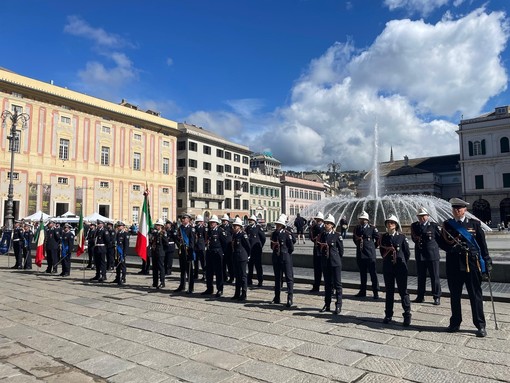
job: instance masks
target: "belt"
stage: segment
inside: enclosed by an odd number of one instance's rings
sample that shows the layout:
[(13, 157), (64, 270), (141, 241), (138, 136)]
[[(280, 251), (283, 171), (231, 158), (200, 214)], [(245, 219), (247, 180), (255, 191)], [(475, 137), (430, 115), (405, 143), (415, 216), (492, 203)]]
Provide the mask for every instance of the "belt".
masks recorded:
[(97, 244), (94, 246), (105, 246), (105, 244)]
[(175, 244), (175, 242), (168, 242), (168, 244)]
[(20, 241), (20, 239), (13, 239), (13, 241)]

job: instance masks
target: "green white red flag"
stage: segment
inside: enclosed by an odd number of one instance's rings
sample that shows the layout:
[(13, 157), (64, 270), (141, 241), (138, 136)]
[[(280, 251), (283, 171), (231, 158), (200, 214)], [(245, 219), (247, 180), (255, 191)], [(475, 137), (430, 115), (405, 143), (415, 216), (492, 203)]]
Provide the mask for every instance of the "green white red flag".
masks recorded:
[(137, 237), (136, 245), (135, 250), (138, 255), (142, 260), (147, 261), (147, 252), (149, 231), (152, 226), (150, 211), (149, 200), (148, 202), (149, 191), (147, 187), (144, 193), (144, 199)]
[(45, 232), (44, 228), (44, 224), (43, 220), (41, 215), (41, 217), (38, 228), (36, 234), (35, 241), (37, 245), (36, 248), (35, 264), (39, 267), (43, 266), (42, 265), (42, 262), (45, 257), (44, 252)]
[(78, 245), (76, 255), (77, 253), (77, 257), (84, 253), (85, 249), (84, 250), (85, 242), (85, 237), (82, 212), (80, 212), (78, 228), (77, 239)]

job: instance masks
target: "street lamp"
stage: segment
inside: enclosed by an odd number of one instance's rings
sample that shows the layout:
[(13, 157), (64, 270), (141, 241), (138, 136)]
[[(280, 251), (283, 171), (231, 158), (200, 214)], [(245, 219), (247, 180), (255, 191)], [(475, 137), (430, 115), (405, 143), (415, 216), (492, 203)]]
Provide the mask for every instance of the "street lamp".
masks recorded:
[(11, 123), (10, 132), (7, 138), (9, 141), (9, 150), (11, 151), (10, 170), (9, 177), (8, 198), (6, 208), (6, 213), (5, 217), (6, 221), (6, 229), (12, 232), (14, 220), (13, 183), (14, 160), (15, 148), (15, 144), (20, 138), (17, 131), (18, 124), (21, 123), (21, 129), (27, 129), (27, 123), (30, 117), (27, 113), (19, 113), (16, 108), (13, 113), (6, 110), (2, 112), (1, 116), (3, 129), (7, 127), (6, 121), (10, 119)]

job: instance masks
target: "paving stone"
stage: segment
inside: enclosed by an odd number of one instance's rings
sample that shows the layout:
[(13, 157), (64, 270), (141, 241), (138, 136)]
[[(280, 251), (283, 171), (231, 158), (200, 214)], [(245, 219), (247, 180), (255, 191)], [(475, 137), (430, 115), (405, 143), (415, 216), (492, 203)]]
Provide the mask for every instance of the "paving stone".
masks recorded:
[(148, 351), (150, 350), (150, 348), (141, 344), (121, 339), (118, 339), (113, 342), (98, 348), (99, 350), (122, 358), (126, 358), (133, 355)]
[(414, 366), (410, 363), (405, 361), (385, 358), (378, 356), (368, 356), (355, 365), (357, 368), (387, 375), (390, 375), (399, 378), (403, 376), (405, 372)]
[(115, 383), (145, 383), (149, 382), (154, 383), (158, 383), (168, 379), (168, 375), (150, 369), (142, 366), (136, 366), (112, 376), (108, 380), (108, 382)]
[(368, 373), (363, 376), (358, 382), (359, 383), (403, 383), (406, 381), (405, 380), (388, 376), (389, 375), (385, 375), (373, 373)]
[(231, 370), (245, 362), (250, 359), (245, 357), (233, 354), (219, 350), (208, 350), (192, 357), (192, 359), (199, 362), (204, 363), (226, 370)]
[(468, 338), (465, 334), (461, 333), (449, 333), (444, 331), (436, 332), (421, 332), (416, 335), (416, 338), (436, 342), (442, 344), (463, 345), (467, 342)]
[(184, 317), (180, 316), (174, 316), (162, 322), (173, 325), (201, 331), (214, 334), (236, 339), (242, 339), (250, 336), (256, 334), (256, 331), (252, 331), (231, 326), (228, 326), (221, 323), (212, 323), (204, 321), (190, 321), (189, 318)]
[(108, 355), (103, 355), (81, 362), (76, 365), (77, 367), (90, 373), (105, 378), (115, 375), (119, 373), (135, 366), (134, 364), (112, 356)]
[[(458, 357), (462, 359), (467, 359), (482, 362), (497, 364), (501, 365), (510, 366), (510, 352), (509, 354), (505, 348), (505, 352), (485, 351), (482, 352), (478, 350), (473, 348), (463, 347), (458, 347), (450, 345), (443, 345), (437, 352), (444, 355), (454, 356)], [(482, 342), (483, 342), (485, 338), (481, 338), (483, 339), (477, 339)]]
[(366, 354), (371, 355), (381, 356), (394, 359), (402, 359), (410, 353), (411, 351), (404, 348), (363, 341), (358, 340), (354, 339), (345, 339), (337, 345), (337, 347), (348, 350), (355, 351)]
[(342, 337), (353, 338), (360, 340), (364, 340), (377, 343), (386, 343), (394, 337), (393, 335), (375, 331), (371, 331), (363, 329), (338, 326), (328, 332), (331, 334)]
[(165, 370), (165, 372), (178, 378), (195, 383), (211, 383), (220, 382), (232, 375), (231, 372), (215, 368), (209, 365), (193, 361), (188, 361), (181, 364)]
[(304, 320), (305, 319), (287, 318), (289, 319), (284, 319), (279, 322), (280, 325), (285, 325), (285, 326), (298, 328), (308, 330), (325, 333), (332, 331), (335, 327), (335, 325), (326, 323), (322, 321)]
[(301, 340), (307, 342), (317, 343), (323, 345), (329, 345), (331, 346), (339, 342), (341, 338), (332, 334), (326, 334), (313, 331), (310, 331), (302, 329), (294, 329), (286, 333), (285, 336), (288, 337)]
[(17, 375), (10, 377), (2, 379), (2, 383), (23, 383), (40, 382), (44, 382), (44, 380), (41, 380), (31, 375), (23, 374), (19, 375)]
[(264, 333), (279, 335), (283, 335), (295, 329), (289, 326), (285, 326), (279, 323), (271, 323), (259, 322), (255, 320), (247, 319), (243, 319), (242, 321), (238, 322), (232, 326), (237, 327), (244, 329), (252, 330), (257, 332)]
[(467, 375), (452, 371), (417, 365), (411, 369), (407, 370), (404, 374), (403, 378), (406, 379), (421, 383), (438, 383), (442, 382), (455, 383), (463, 383), (467, 382), (472, 383), (496, 383), (496, 381), (494, 380), (481, 377), (476, 377), (471, 375)]
[(350, 366), (365, 358), (365, 354), (341, 349), (335, 347), (322, 345), (311, 343), (305, 343), (292, 350), (295, 354), (340, 364)]
[(48, 383), (102, 383), (107, 381), (100, 378), (87, 375), (82, 372), (78, 370), (73, 370), (69, 371), (66, 371), (49, 376), (44, 378), (44, 381)]
[(416, 351), (412, 351), (404, 360), (411, 363), (421, 364), (426, 366), (444, 369), (455, 369), (460, 364), (461, 360), (460, 358), (456, 357), (438, 354), (428, 352)]
[(441, 343), (430, 341), (413, 338), (406, 337), (402, 336), (395, 336), (386, 344), (393, 346), (407, 348), (413, 350), (417, 350), (427, 352), (435, 352), (441, 347)]
[(303, 344), (303, 341), (288, 338), (283, 336), (270, 334), (264, 334), (261, 333), (245, 338), (244, 341), (261, 345), (276, 348), (282, 350), (289, 351), (302, 344)]
[(0, 363), (0, 379), (11, 378), (9, 377), (17, 376), (22, 374), (21, 371), (14, 366), (8, 363), (2, 361), (2, 363)]
[(167, 352), (152, 349), (148, 351), (125, 358), (140, 365), (141, 365), (157, 370), (162, 371), (170, 367), (183, 363), (186, 359), (180, 356)]
[(286, 367), (280, 366), (265, 362), (252, 360), (245, 363), (234, 369), (241, 374), (249, 376), (253, 378), (273, 383), (274, 382), (284, 383), (287, 382), (294, 382), (295, 377), (299, 375), (298, 371)]
[(223, 383), (260, 383), (260, 380), (251, 378), (240, 374), (234, 373), (233, 375), (229, 377), (222, 381), (220, 382)]
[(473, 339), (468, 339), (465, 345), (472, 348), (485, 350), (496, 351), (500, 351), (505, 349), (509, 344), (508, 340), (497, 339), (489, 338), (484, 338), (482, 342), (478, 337)]
[(13, 356), (8, 358), (7, 361), (21, 369), (26, 371), (38, 378), (45, 377), (65, 370), (65, 366), (60, 363), (58, 363), (49, 357), (42, 355), (38, 353), (31, 352)]
[(290, 352), (269, 347), (260, 345), (253, 344), (246, 348), (240, 351), (239, 354), (243, 355), (249, 358), (271, 363), (272, 362), (276, 362), (288, 356)]
[(510, 381), (510, 366), (505, 366), (499, 365), (468, 360), (463, 360), (458, 370), (462, 373), (477, 376), (482, 376), (487, 378), (499, 380), (504, 381)]
[(185, 358), (189, 358), (199, 353), (207, 350), (208, 348), (201, 345), (195, 344), (190, 342), (164, 336), (160, 336), (154, 341), (147, 345), (149, 346), (163, 351), (168, 351)]
[(17, 355), (27, 353), (31, 353), (34, 351), (17, 343), (13, 342), (10, 343), (4, 343), (0, 345), (0, 358), (5, 358), (9, 357), (13, 355)]
[(291, 355), (277, 363), (281, 365), (309, 373), (318, 375), (344, 382), (353, 382), (363, 375), (364, 371), (351, 367), (322, 361), (299, 355)]

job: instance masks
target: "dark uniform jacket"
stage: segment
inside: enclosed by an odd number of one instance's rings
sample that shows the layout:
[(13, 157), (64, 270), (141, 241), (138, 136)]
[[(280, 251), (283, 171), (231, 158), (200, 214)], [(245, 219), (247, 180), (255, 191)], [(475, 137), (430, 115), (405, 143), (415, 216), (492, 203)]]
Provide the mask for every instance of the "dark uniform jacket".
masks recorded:
[(353, 240), (357, 247), (356, 252), (356, 256), (365, 259), (376, 259), (376, 246), (378, 242), (379, 238), (379, 233), (376, 227), (369, 224), (365, 225), (366, 226), (358, 225), (356, 226), (353, 232)]
[(440, 259), (439, 248), (438, 242), (441, 241), (441, 236), (437, 223), (428, 221), (424, 224), (417, 222), (412, 223), (411, 228), (411, 237), (415, 245), (415, 257), (416, 261), (436, 261)]
[(254, 224), (252, 225), (248, 225), (245, 229), (245, 231), (248, 236), (250, 241), (251, 247), (258, 246), (263, 247), (265, 243), (266, 239), (265, 234), (259, 225)]
[(248, 236), (245, 232), (241, 230), (237, 233), (232, 233), (232, 241), (233, 257), (234, 261), (240, 262), (244, 261), (248, 261), (249, 256), (251, 249), (250, 242)]
[(200, 224), (195, 226), (195, 241), (196, 239), (195, 246), (195, 250), (200, 251), (205, 251), (206, 247), (207, 235), (207, 227), (204, 225)]
[(63, 231), (62, 236), (62, 255), (65, 256), (70, 256), (74, 243), (74, 237), (75, 237), (72, 231), (70, 230), (67, 232)]
[(273, 231), (271, 238), (271, 248), (273, 252), (273, 263), (275, 257), (282, 262), (292, 254), (294, 250), (293, 237), (291, 233), (283, 229)]
[(88, 247), (93, 247), (95, 244), (95, 236), (96, 228), (89, 227), (86, 237)]
[(128, 231), (125, 229), (117, 232), (116, 237), (116, 245), (117, 255), (119, 260), (124, 260), (129, 246), (129, 235)]
[(167, 250), (168, 251), (173, 253), (175, 250), (176, 242), (178, 242), (177, 232), (175, 227), (172, 223), (170, 226), (165, 228), (168, 241), (168, 245)]
[[(189, 223), (187, 226), (181, 225), (178, 230), (177, 234), (179, 241), (179, 251), (181, 257), (185, 257), (187, 261), (193, 260), (194, 256), (195, 233), (195, 229)], [(187, 237), (189, 242), (188, 241), (187, 245), (184, 239), (183, 232), (184, 231)]]
[(54, 227), (50, 228), (46, 228), (45, 238), (45, 248), (48, 249), (53, 250), (57, 250), (59, 247), (61, 239), (60, 235), (60, 231)]
[(312, 226), (310, 231), (309, 234), (310, 240), (313, 240), (311, 241), (316, 242), (319, 238), (320, 234), (325, 230), (325, 227), (323, 223), (317, 224), (319, 223), (317, 223)]
[(223, 254), (226, 246), (227, 246), (227, 235), (225, 231), (221, 226), (218, 226), (214, 229), (210, 228), (208, 231), (208, 251), (215, 252)]
[(398, 263), (403, 263), (407, 264), (410, 257), (410, 251), (408, 241), (405, 235), (397, 232), (393, 235), (386, 233), (383, 234), (380, 239), (379, 249), (381, 254), (383, 258), (383, 267), (391, 265)]
[(329, 261), (332, 267), (336, 267), (341, 266), (341, 259), (343, 256), (344, 249), (343, 246), (343, 240), (339, 232), (333, 231), (329, 232), (323, 231), (318, 239), (318, 243), (320, 250), (321, 256), (324, 260)]
[(168, 241), (165, 230), (155, 230), (151, 235), (150, 245), (151, 247), (151, 252), (153, 256), (164, 258), (165, 256), (165, 251), (168, 245)]
[(23, 247), (28, 250), (30, 250), (34, 234), (32, 230), (30, 229), (23, 232)]
[(107, 231), (104, 227), (102, 228), (97, 228), (95, 231), (95, 250), (105, 254), (106, 251), (106, 247), (110, 240), (110, 236), (108, 230)]

